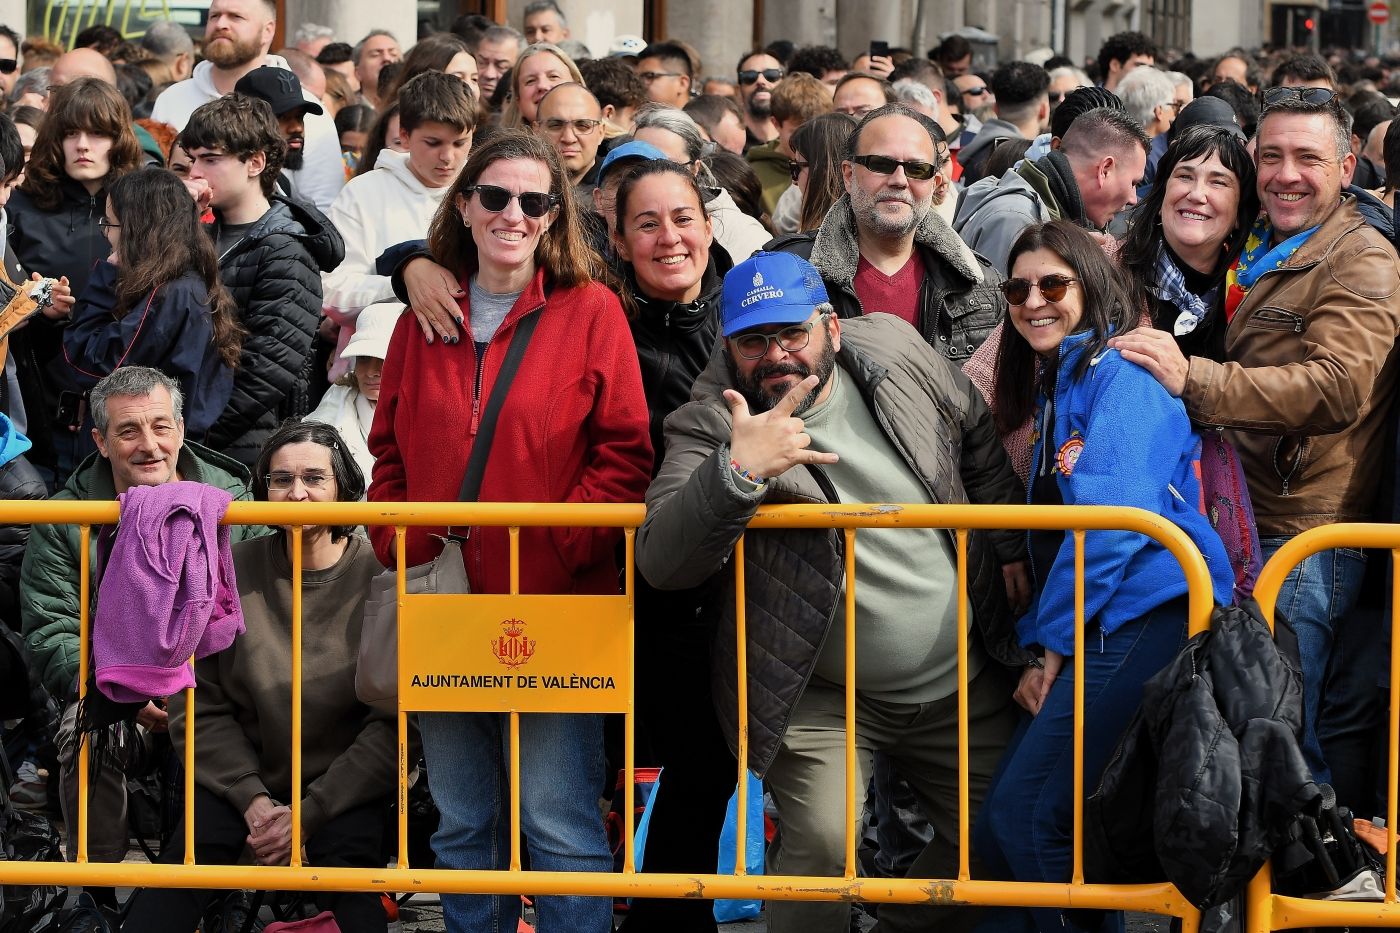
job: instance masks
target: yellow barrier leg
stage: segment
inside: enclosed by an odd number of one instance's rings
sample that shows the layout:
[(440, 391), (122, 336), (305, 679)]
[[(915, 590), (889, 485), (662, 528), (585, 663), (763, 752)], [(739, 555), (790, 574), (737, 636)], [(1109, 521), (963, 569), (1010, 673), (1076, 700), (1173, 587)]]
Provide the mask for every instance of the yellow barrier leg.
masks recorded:
[[(91, 527), (84, 523), (79, 530), (79, 618), (80, 640), (78, 693), (80, 705), (86, 695), (91, 652), (91, 621), (89, 611), (91, 595), (90, 572), (90, 553)], [(78, 776), (79, 780), (77, 809), (78, 835), (76, 859), (79, 864), (88, 862), (88, 836), (90, 777), (90, 745), (86, 733), (75, 729), (77, 746), (75, 753), (78, 757)]]

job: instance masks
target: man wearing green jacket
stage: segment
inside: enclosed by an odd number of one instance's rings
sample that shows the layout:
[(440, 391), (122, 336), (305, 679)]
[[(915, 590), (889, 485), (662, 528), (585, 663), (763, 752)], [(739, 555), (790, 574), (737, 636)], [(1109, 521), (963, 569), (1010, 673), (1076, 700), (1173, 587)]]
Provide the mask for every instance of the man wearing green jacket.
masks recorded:
[[(177, 383), (156, 369), (133, 366), (118, 369), (95, 385), (89, 397), (98, 452), (87, 458), (53, 499), (109, 501), (134, 486), (186, 480), (206, 483), (231, 493), (235, 500), (251, 500), (248, 470), (233, 459), (184, 440), (183, 399)], [(79, 528), (75, 525), (34, 525), (21, 569), (21, 617), (25, 641), (47, 691), (66, 708), (58, 733), (63, 811), (68, 830), (67, 851), (71, 859), (77, 851), (77, 771), (75, 723), (80, 644), (79, 623)], [(120, 862), (127, 852), (126, 786), (119, 759), (114, 767), (93, 768), (89, 799), (89, 860), (97, 862)], [(167, 729), (167, 713), (152, 702), (136, 718), (142, 737)], [(93, 615), (98, 587), (96, 575), (98, 533), (93, 532), (89, 557), (91, 569), (89, 620)], [(235, 542), (264, 530), (239, 526), (232, 529)], [(119, 740), (108, 744), (115, 751), (129, 746)]]

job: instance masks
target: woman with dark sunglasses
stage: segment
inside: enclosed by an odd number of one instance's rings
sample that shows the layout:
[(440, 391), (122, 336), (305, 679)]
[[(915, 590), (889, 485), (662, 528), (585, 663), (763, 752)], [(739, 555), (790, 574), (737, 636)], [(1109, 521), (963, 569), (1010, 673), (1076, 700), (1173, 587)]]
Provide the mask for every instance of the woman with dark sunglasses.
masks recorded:
[[(424, 339), (413, 315), (402, 315), (391, 338), (368, 444), (375, 461), (370, 502), (455, 501), (509, 348), (527, 318), (535, 328), (505, 396), (477, 498), (485, 502), (639, 502), (651, 477), (652, 453), (636, 349), (617, 297), (599, 282), (607, 272), (584, 238), (572, 187), (553, 147), (528, 131), (502, 130), (472, 153), (433, 219), (428, 244), (433, 260), (457, 276), (459, 337)], [(432, 841), (439, 868), (496, 869), (514, 831), (524, 834), (532, 869), (551, 871), (609, 871), (613, 861), (596, 803), (605, 782), (602, 715), (530, 714), (520, 721), (520, 827), (512, 827), (505, 813), (507, 718), (495, 713), (428, 713), (418, 717), (441, 824)], [(619, 529), (540, 528), (520, 530), (519, 592), (539, 594), (617, 594)], [(461, 552), (473, 593), (511, 592), (508, 530), (472, 527)], [(520, 897), (444, 895), (444, 918), (451, 933), (515, 929)], [(611, 899), (545, 895), (535, 902), (541, 928), (594, 933), (611, 930)], [(448, 529), (425, 527), (407, 531), (407, 562), (417, 566), (437, 557)], [(386, 526), (370, 530), (376, 553), (384, 566), (395, 566), (395, 529)]]
[[(1201, 490), (1194, 468), (1200, 445), (1182, 405), (1146, 372), (1107, 347), (1111, 336), (1134, 327), (1139, 315), (1119, 272), (1089, 233), (1064, 220), (1028, 228), (1011, 248), (1009, 277), (1001, 286), (1009, 305), (995, 383), (998, 426), (1018, 426), (1029, 417), (1037, 424), (1027, 502), (1042, 505), (1113, 505), (1139, 507), (1177, 523), (1205, 556), (1218, 602), (1229, 604), (1234, 578), (1222, 543), (1199, 508)], [(981, 810), (974, 841), (994, 876), (1020, 881), (1059, 883), (1070, 881), (1073, 787), (1076, 538), (1062, 531), (1034, 531), (1027, 534), (1036, 594), (1017, 627), (1021, 643), (1042, 658), (1024, 671), (1014, 697), (1028, 714), (1014, 735)], [(1139, 702), (1144, 682), (1173, 659), (1187, 635), (1187, 583), (1182, 569), (1164, 546), (1140, 534), (1092, 531), (1083, 538), (1084, 618), (1084, 787), (1093, 789)], [(1079, 930), (1083, 915), (1035, 907), (1028, 924), (1045, 931)], [(1004, 928), (1027, 929), (1024, 909), (1006, 910)], [(1102, 930), (1124, 929), (1121, 912), (1107, 914)]]

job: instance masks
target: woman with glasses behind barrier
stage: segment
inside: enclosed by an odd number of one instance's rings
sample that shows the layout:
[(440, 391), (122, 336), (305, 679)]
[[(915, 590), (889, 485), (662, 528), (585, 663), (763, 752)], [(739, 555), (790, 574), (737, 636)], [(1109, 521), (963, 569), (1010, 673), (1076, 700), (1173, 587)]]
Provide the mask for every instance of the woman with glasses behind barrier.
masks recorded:
[[(246, 631), (227, 650), (196, 662), (195, 747), (195, 857), (199, 864), (235, 864), (246, 845), (259, 865), (288, 865), (291, 852), (292, 538), (285, 526), (276, 532), (233, 545), (234, 565)], [(305, 864), (320, 867), (382, 867), (385, 863), (383, 834), (395, 786), (397, 727), (393, 716), (375, 712), (357, 700), (354, 683), (360, 629), (369, 581), (381, 569), (368, 542), (344, 526), (309, 525), (302, 528), (302, 659), (301, 839)], [(364, 480), (339, 433), (327, 425), (305, 422), (285, 424), (266, 441), (254, 469), (253, 490), (259, 501), (299, 503), (359, 500)], [(217, 891), (151, 888), (138, 892), (122, 928), (135, 933), (192, 933)], [(385, 933), (387, 917), (377, 893), (314, 893), (318, 906), (330, 910), (343, 933)], [(178, 754), (183, 755), (185, 702), (183, 690), (170, 700), (170, 733)], [(183, 857), (183, 822), (162, 854), (161, 863), (181, 864)]]
[[(1194, 469), (1200, 446), (1183, 406), (1146, 372), (1107, 347), (1111, 335), (1132, 329), (1139, 317), (1118, 272), (1091, 235), (1067, 221), (1029, 227), (1011, 248), (1010, 277), (1001, 286), (1009, 305), (994, 388), (999, 422), (1016, 426), (1033, 417), (1037, 429), (1027, 498), (1030, 504), (1135, 506), (1170, 519), (1185, 531), (1206, 557), (1217, 603), (1231, 602), (1234, 576), (1220, 540), (1200, 510), (1201, 489)], [(1031, 607), (1018, 623), (1019, 639), (1043, 658), (1024, 672), (1014, 698), (1030, 714), (1017, 729), (990, 788), (976, 832), (977, 851), (998, 876), (1019, 881), (1064, 883), (1070, 879), (1073, 808), (1075, 537), (1061, 531), (1032, 531), (1028, 540), (1036, 591)], [(1084, 788), (1092, 790), (1139, 702), (1143, 683), (1173, 658), (1187, 635), (1187, 584), (1183, 571), (1164, 546), (1140, 534), (1093, 530), (1084, 536)], [(996, 929), (1061, 931), (1078, 927), (1056, 908), (998, 910)], [(1122, 929), (1122, 913), (1110, 913), (1104, 928)]]
[[(433, 221), (428, 238), (432, 259), (453, 272), (460, 285), (456, 333), (425, 337), (413, 315), (402, 316), (391, 340), (368, 446), (376, 461), (369, 499), (380, 503), (458, 500), (474, 445), (490, 444), (477, 500), (510, 502), (640, 502), (652, 472), (646, 405), (635, 347), (617, 297), (598, 281), (607, 272), (583, 237), (573, 190), (553, 147), (532, 133), (502, 129), (472, 153)], [(520, 720), (520, 827), (510, 827), (504, 778), (508, 718), (498, 713), (420, 714), (426, 761), (442, 822), (432, 841), (439, 868), (505, 869), (512, 831), (524, 833), (532, 869), (552, 871), (609, 871), (612, 861), (597, 803), (605, 781), (602, 715), (526, 714)], [(616, 594), (618, 529), (522, 528), (520, 532), (519, 592), (556, 594)], [(462, 551), (473, 593), (510, 592), (508, 529), (471, 528)], [(514, 929), (520, 897), (444, 895), (444, 917), (452, 933)], [(544, 895), (535, 902), (541, 929), (593, 933), (611, 930), (611, 899)], [(407, 562), (417, 566), (438, 557), (447, 528), (422, 527), (407, 532)], [(395, 564), (395, 529), (377, 526), (370, 533), (384, 566)], [(501, 371), (518, 334), (527, 342), (513, 378)], [(502, 398), (493, 440), (488, 419), (498, 395)]]

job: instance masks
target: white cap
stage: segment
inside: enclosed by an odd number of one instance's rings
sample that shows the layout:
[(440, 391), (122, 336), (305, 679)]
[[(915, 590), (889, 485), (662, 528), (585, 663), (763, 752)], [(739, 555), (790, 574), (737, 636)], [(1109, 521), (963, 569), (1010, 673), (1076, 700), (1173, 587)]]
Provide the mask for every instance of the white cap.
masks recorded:
[(647, 47), (646, 41), (639, 36), (628, 34), (623, 34), (615, 37), (609, 49), (608, 56), (637, 56)]
[(403, 306), (396, 303), (380, 303), (364, 308), (356, 320), (355, 331), (339, 356), (343, 359), (353, 359), (361, 356), (385, 359), (393, 331), (398, 321)]

